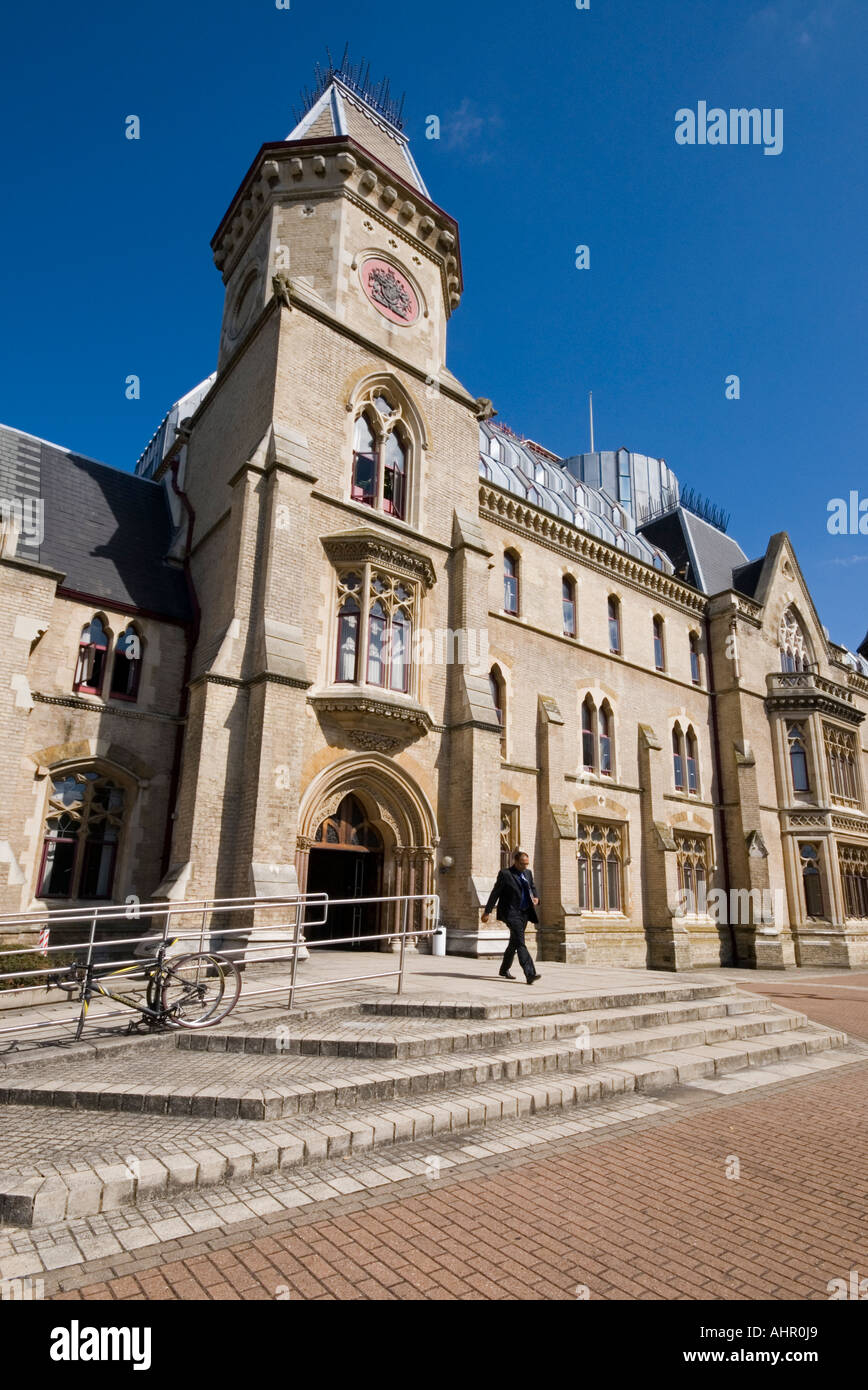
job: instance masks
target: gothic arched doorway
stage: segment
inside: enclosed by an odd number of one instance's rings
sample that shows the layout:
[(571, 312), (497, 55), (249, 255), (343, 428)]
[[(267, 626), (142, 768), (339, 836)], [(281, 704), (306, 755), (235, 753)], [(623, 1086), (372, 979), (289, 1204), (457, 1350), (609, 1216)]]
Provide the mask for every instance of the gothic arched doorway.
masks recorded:
[[(381, 896), (383, 857), (383, 841), (378, 831), (368, 820), (363, 807), (354, 795), (348, 793), (341, 801), (335, 812), (324, 820), (317, 829), (309, 854), (307, 893), (327, 893), (330, 900), (361, 899)], [(364, 948), (365, 938), (378, 934), (379, 905), (346, 903), (329, 907), (325, 924), (306, 926), (305, 934), (308, 941), (328, 941), (350, 938), (341, 949)]]

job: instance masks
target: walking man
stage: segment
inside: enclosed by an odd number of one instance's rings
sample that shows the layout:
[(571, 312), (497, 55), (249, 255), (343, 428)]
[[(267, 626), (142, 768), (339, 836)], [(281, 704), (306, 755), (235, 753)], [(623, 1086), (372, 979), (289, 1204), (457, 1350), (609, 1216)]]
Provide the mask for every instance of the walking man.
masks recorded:
[(529, 855), (516, 848), (510, 868), (501, 870), (488, 900), (481, 920), (483, 924), (488, 923), (493, 906), (497, 905), (497, 919), (506, 923), (509, 928), (509, 942), (503, 958), (499, 973), (502, 978), (515, 980), (510, 971), (516, 953), (529, 985), (542, 978), (536, 973), (535, 964), (525, 944), (525, 930), (528, 921), (539, 922), (535, 908), (539, 905), (532, 873), (529, 867)]

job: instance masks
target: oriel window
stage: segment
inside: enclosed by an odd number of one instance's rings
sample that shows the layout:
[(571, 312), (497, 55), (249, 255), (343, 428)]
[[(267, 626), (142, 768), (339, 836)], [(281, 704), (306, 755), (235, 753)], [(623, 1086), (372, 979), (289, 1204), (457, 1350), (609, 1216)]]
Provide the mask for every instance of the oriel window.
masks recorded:
[[(412, 583), (366, 566), (359, 570), (351, 570), (338, 575), (337, 641), (335, 681), (342, 684), (360, 683), (405, 694), (410, 692), (412, 677), (412, 643), (416, 590)], [(365, 659), (362, 667), (361, 654), (364, 650)]]

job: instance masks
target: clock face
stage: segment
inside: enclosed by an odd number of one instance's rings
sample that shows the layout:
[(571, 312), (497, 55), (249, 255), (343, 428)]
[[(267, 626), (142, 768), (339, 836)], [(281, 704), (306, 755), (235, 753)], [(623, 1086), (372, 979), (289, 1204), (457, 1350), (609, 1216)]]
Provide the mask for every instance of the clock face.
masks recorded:
[(373, 258), (365, 261), (361, 268), (361, 282), (366, 295), (377, 310), (392, 322), (404, 326), (409, 326), (417, 321), (419, 314), (419, 303), (417, 295), (407, 278), (391, 264), (381, 259)]

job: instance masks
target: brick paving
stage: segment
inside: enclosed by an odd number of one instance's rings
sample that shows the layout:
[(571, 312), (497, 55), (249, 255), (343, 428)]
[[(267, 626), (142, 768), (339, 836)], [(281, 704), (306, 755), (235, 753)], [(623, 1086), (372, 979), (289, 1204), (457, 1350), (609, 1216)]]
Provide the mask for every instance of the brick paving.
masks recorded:
[(763, 994), (784, 1007), (806, 1012), (814, 1021), (828, 1025), (832, 1023), (854, 1037), (868, 1040), (868, 973), (853, 973), (799, 979), (786, 975), (777, 982), (767, 980), (745, 983), (752, 993)]
[[(129, 1254), (123, 1271), (111, 1256), (83, 1268), (49, 1297), (99, 1299), (200, 1299), (351, 1298), (574, 1299), (586, 1289), (592, 1299), (827, 1299), (827, 1281), (868, 1266), (864, 1213), (868, 1184), (863, 1161), (868, 1114), (868, 1064), (823, 1079), (792, 1084), (761, 1100), (718, 1100), (687, 1116), (654, 1107), (610, 1136), (592, 1132), (544, 1145), (543, 1156), (492, 1152), (496, 1144), (481, 1145), (479, 1160), (433, 1178), (409, 1179), (396, 1191), (369, 1189), (321, 1202), (310, 1212), (268, 1212), (242, 1233), (184, 1237), (155, 1253)], [(728, 1177), (736, 1158), (741, 1176)]]
[[(40, 1232), (0, 1231), (10, 1275), (44, 1271), (48, 1297), (143, 1298), (574, 1298), (583, 1287), (596, 1298), (698, 1298), (827, 1299), (827, 1282), (868, 1266), (864, 1234), (865, 1178), (862, 1172), (868, 1067), (857, 1044), (849, 1061), (822, 1055), (730, 1076), (703, 1079), (661, 1095), (621, 1096), (587, 1107), (500, 1123), (490, 1132), (448, 1134), (296, 1173), (277, 1173), (242, 1185), (171, 1196), (147, 1211), (107, 1213)], [(843, 973), (796, 977), (763, 972), (749, 977), (749, 988), (825, 1024), (868, 1039), (868, 976)], [(739, 1178), (725, 1175), (731, 1155), (742, 1164)]]

